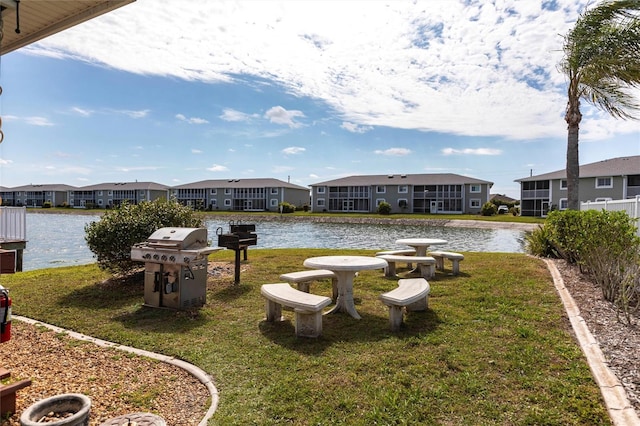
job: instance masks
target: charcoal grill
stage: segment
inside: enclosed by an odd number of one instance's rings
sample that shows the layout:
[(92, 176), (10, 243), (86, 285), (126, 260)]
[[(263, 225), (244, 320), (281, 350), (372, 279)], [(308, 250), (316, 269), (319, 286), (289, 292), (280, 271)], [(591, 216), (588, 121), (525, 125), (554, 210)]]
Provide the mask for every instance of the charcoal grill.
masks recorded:
[(131, 248), (131, 260), (145, 262), (144, 289), (144, 305), (154, 307), (161, 307), (177, 309), (188, 309), (194, 307), (203, 306), (206, 302), (206, 282), (207, 278), (208, 254), (224, 247), (207, 247), (207, 228), (191, 228), (168, 227), (158, 229), (144, 242), (136, 244)]
[(247, 261), (247, 248), (252, 245), (257, 245), (257, 237), (255, 224), (243, 224), (239, 222), (230, 221), (229, 224), (229, 232), (223, 234), (223, 230), (221, 227), (217, 228), (216, 232), (218, 236), (218, 246), (233, 250), (235, 251), (235, 282), (237, 285), (240, 281), (240, 252), (244, 252), (244, 260)]

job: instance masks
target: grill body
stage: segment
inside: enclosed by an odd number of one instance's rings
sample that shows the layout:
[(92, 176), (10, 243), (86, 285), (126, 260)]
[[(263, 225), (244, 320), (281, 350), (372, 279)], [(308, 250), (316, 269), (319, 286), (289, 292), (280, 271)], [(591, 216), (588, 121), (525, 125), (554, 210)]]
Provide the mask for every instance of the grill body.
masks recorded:
[(144, 306), (178, 309), (187, 309), (203, 306), (206, 302), (206, 287), (208, 263), (207, 255), (223, 247), (207, 247), (207, 230), (203, 228), (161, 228), (152, 234), (145, 242), (134, 245), (131, 251), (131, 259), (145, 262), (144, 285)]

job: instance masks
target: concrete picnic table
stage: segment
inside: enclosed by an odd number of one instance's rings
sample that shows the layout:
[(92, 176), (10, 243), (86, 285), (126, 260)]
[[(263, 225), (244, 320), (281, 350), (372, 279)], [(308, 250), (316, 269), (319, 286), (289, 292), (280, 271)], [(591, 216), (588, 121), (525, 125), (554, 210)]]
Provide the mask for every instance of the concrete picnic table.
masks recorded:
[(440, 245), (449, 243), (447, 240), (431, 238), (404, 238), (396, 240), (396, 244), (403, 245), (407, 245), (414, 248), (416, 251), (416, 256), (423, 257), (427, 255), (427, 250), (429, 246), (434, 245)]
[(337, 281), (338, 295), (335, 307), (326, 313), (346, 312), (356, 319), (361, 319), (360, 315), (356, 312), (355, 303), (353, 297), (353, 280), (357, 272), (361, 270), (382, 269), (388, 266), (387, 262), (383, 259), (374, 257), (362, 256), (351, 256), (347, 255), (341, 256), (323, 256), (306, 259), (303, 263), (305, 267), (330, 270), (336, 275)]

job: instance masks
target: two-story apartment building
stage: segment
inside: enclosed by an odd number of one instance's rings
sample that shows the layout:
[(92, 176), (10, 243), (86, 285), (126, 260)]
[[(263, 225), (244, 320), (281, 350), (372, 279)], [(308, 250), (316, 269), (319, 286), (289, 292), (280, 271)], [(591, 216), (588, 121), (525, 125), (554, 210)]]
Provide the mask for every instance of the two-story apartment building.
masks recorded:
[(69, 191), (73, 189), (72, 186), (61, 184), (31, 184), (10, 188), (3, 188), (0, 194), (2, 198), (2, 204), (6, 206), (42, 207), (46, 201), (52, 206), (59, 206), (68, 203), (68, 199)]
[[(622, 157), (605, 160), (580, 166), (579, 173), (579, 200), (583, 202), (633, 198), (640, 195), (640, 156), (633, 156), (629, 157)], [(567, 192), (566, 169), (515, 180), (521, 184), (521, 215), (526, 216), (544, 216), (552, 208), (567, 209)]]
[(311, 184), (312, 212), (351, 212), (374, 213), (380, 203), (387, 202), (392, 206), (392, 213), (435, 213), (472, 214), (479, 213), (483, 204), (488, 201), (492, 182), (454, 174), (391, 174), (387, 175), (372, 175), (352, 176), (314, 184)]
[(272, 211), (277, 212), (280, 204), (284, 202), (300, 207), (309, 204), (309, 192), (308, 188), (271, 178), (251, 178), (249, 179), (226, 179), (201, 181), (172, 187), (171, 191), (171, 197), (176, 199), (181, 203), (197, 209), (241, 211)]
[(104, 183), (76, 188), (70, 191), (69, 202), (72, 207), (79, 208), (93, 207), (100, 208), (106, 208), (117, 206), (126, 201), (130, 204), (138, 204), (143, 201), (152, 201), (159, 198), (169, 199), (169, 187), (164, 185), (152, 182), (119, 182), (117, 183)]

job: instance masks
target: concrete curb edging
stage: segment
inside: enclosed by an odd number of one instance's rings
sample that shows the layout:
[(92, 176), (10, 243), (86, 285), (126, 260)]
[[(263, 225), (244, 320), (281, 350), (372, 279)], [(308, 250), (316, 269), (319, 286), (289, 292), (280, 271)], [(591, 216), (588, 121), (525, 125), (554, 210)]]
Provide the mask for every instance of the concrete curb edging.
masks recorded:
[(564, 281), (553, 261), (547, 259), (543, 259), (547, 265), (553, 279), (555, 287), (562, 301), (579, 344), (586, 358), (594, 379), (599, 387), (612, 422), (617, 426), (640, 426), (640, 418), (631, 404), (624, 388), (618, 379), (608, 367), (606, 360), (596, 340), (589, 330), (585, 320), (581, 317), (579, 309), (574, 300), (565, 286)]
[(59, 333), (64, 333), (75, 339), (92, 342), (98, 346), (117, 349), (137, 355), (161, 361), (173, 365), (186, 371), (205, 385), (211, 396), (211, 403), (208, 410), (198, 426), (206, 426), (209, 420), (215, 412), (219, 401), (218, 392), (209, 375), (198, 367), (178, 359), (160, 354), (131, 347), (118, 344), (95, 338), (39, 321), (13, 314), (12, 318), (33, 325), (40, 325)]

